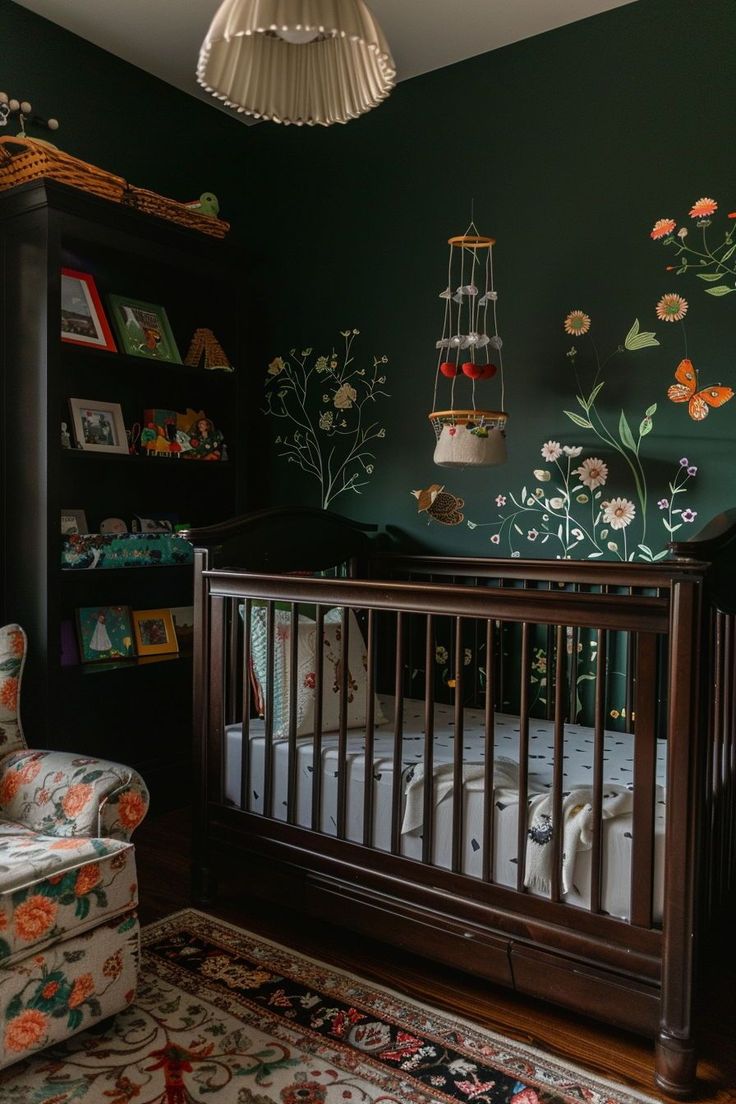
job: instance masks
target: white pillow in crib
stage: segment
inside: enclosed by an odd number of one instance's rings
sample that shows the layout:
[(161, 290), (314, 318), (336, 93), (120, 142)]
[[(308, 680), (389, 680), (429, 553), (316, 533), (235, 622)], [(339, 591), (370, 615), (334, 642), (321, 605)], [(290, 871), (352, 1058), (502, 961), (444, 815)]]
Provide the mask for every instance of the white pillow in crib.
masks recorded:
[[(313, 620), (300, 616), (298, 627), (298, 663), (296, 681), (296, 737), (314, 734), (316, 694), (317, 625)], [(340, 726), (340, 714), (342, 610), (335, 609), (328, 612), (324, 617), (322, 646), (324, 650), (323, 673), (323, 702), (321, 730), (326, 733), (338, 731)], [(273, 736), (280, 739), (289, 735), (291, 655), (291, 619), (289, 611), (275, 610), (274, 670), (274, 707)], [(367, 654), (360, 627), (353, 611), (349, 610), (348, 674), (347, 687), (347, 728), (363, 728), (366, 722), (367, 692)], [(267, 653), (265, 608), (259, 607), (253, 610), (251, 641), (254, 672), (264, 699), (267, 692)], [(379, 726), (387, 721), (375, 696), (374, 723)]]

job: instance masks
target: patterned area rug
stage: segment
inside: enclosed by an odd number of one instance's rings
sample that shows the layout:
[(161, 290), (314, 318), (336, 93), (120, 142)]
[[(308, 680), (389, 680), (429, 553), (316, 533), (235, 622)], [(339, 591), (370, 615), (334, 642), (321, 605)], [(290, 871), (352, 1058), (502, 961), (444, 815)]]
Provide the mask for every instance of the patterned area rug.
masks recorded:
[(449, 1016), (196, 911), (188, 909), (145, 929), (142, 979), (135, 1004), (95, 1032), (90, 1031), (0, 1073), (0, 1101), (4, 1104), (271, 1104), (595, 1104), (633, 1104), (654, 1099), (597, 1078), (541, 1052)]

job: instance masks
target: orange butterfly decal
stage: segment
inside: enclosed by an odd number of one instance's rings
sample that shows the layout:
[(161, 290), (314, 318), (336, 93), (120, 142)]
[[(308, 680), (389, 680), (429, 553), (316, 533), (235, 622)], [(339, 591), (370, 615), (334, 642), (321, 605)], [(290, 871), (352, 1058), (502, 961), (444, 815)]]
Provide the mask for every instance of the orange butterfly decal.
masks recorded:
[(697, 391), (698, 385), (697, 371), (689, 359), (683, 359), (679, 364), (675, 373), (676, 382), (670, 386), (667, 393), (670, 400), (677, 403), (688, 402), (688, 413), (693, 420), (702, 421), (709, 413), (709, 407), (721, 407), (733, 397), (734, 391), (729, 387), (718, 385), (713, 385)]

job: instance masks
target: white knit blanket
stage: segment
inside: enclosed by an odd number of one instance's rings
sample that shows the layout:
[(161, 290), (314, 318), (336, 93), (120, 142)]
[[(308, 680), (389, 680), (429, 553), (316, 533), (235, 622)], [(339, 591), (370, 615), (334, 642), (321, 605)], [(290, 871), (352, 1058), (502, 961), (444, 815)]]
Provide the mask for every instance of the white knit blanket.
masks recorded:
[[(550, 891), (554, 857), (552, 844), (553, 834), (553, 796), (549, 791), (535, 792), (529, 790), (525, 886), (544, 893)], [(593, 792), (590, 786), (575, 788), (562, 798), (562, 893), (566, 894), (573, 888), (576, 856), (579, 852), (591, 849), (594, 837)], [(404, 790), (405, 800), (402, 833), (415, 833), (421, 830), (423, 823), (424, 791), (425, 778), (423, 765), (416, 765), (407, 772)], [(519, 804), (519, 763), (500, 757), (494, 761), (494, 799)], [(622, 785), (610, 783), (604, 785), (602, 797), (602, 820), (632, 814), (634, 791)], [(453, 793), (453, 763), (438, 764), (433, 771), (434, 804), (439, 805)], [(482, 764), (463, 764), (463, 791), (484, 791), (485, 768)], [(657, 786), (657, 799), (662, 799), (663, 791)]]

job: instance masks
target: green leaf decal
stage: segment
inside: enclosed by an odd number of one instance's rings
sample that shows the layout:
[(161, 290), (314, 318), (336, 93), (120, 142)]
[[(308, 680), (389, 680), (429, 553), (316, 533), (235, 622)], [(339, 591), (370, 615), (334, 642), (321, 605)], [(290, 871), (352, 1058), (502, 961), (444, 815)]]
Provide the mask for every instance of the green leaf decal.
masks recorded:
[(657, 403), (653, 403), (647, 408), (645, 412), (646, 417), (652, 417), (656, 413), (657, 407)]
[(592, 391), (587, 401), (589, 407), (593, 406), (594, 402), (602, 388), (605, 386), (605, 381), (601, 381)]
[(636, 453), (636, 445), (624, 411), (622, 409), (619, 422), (619, 436), (623, 445)]
[(646, 436), (649, 432), (650, 433), (653, 427), (653, 422), (651, 417), (645, 417), (640, 424), (639, 429), (639, 433), (640, 437)]
[(706, 293), (719, 297), (729, 294), (735, 290), (735, 288), (731, 288), (725, 285), (720, 285), (713, 288), (707, 288)]
[(657, 339), (654, 332), (640, 332), (640, 328), (639, 320), (636, 318), (633, 324), (625, 339), (624, 344), (625, 348), (629, 351), (636, 351), (643, 348), (657, 346), (660, 344)]
[(706, 282), (714, 282), (718, 280), (723, 278), (723, 273), (697, 273), (698, 278)]
[(563, 412), (577, 425), (582, 428), (592, 428), (592, 423), (574, 412), (566, 410)]
[(719, 264), (729, 259), (733, 255), (736, 250), (736, 245), (733, 245), (721, 256)]

